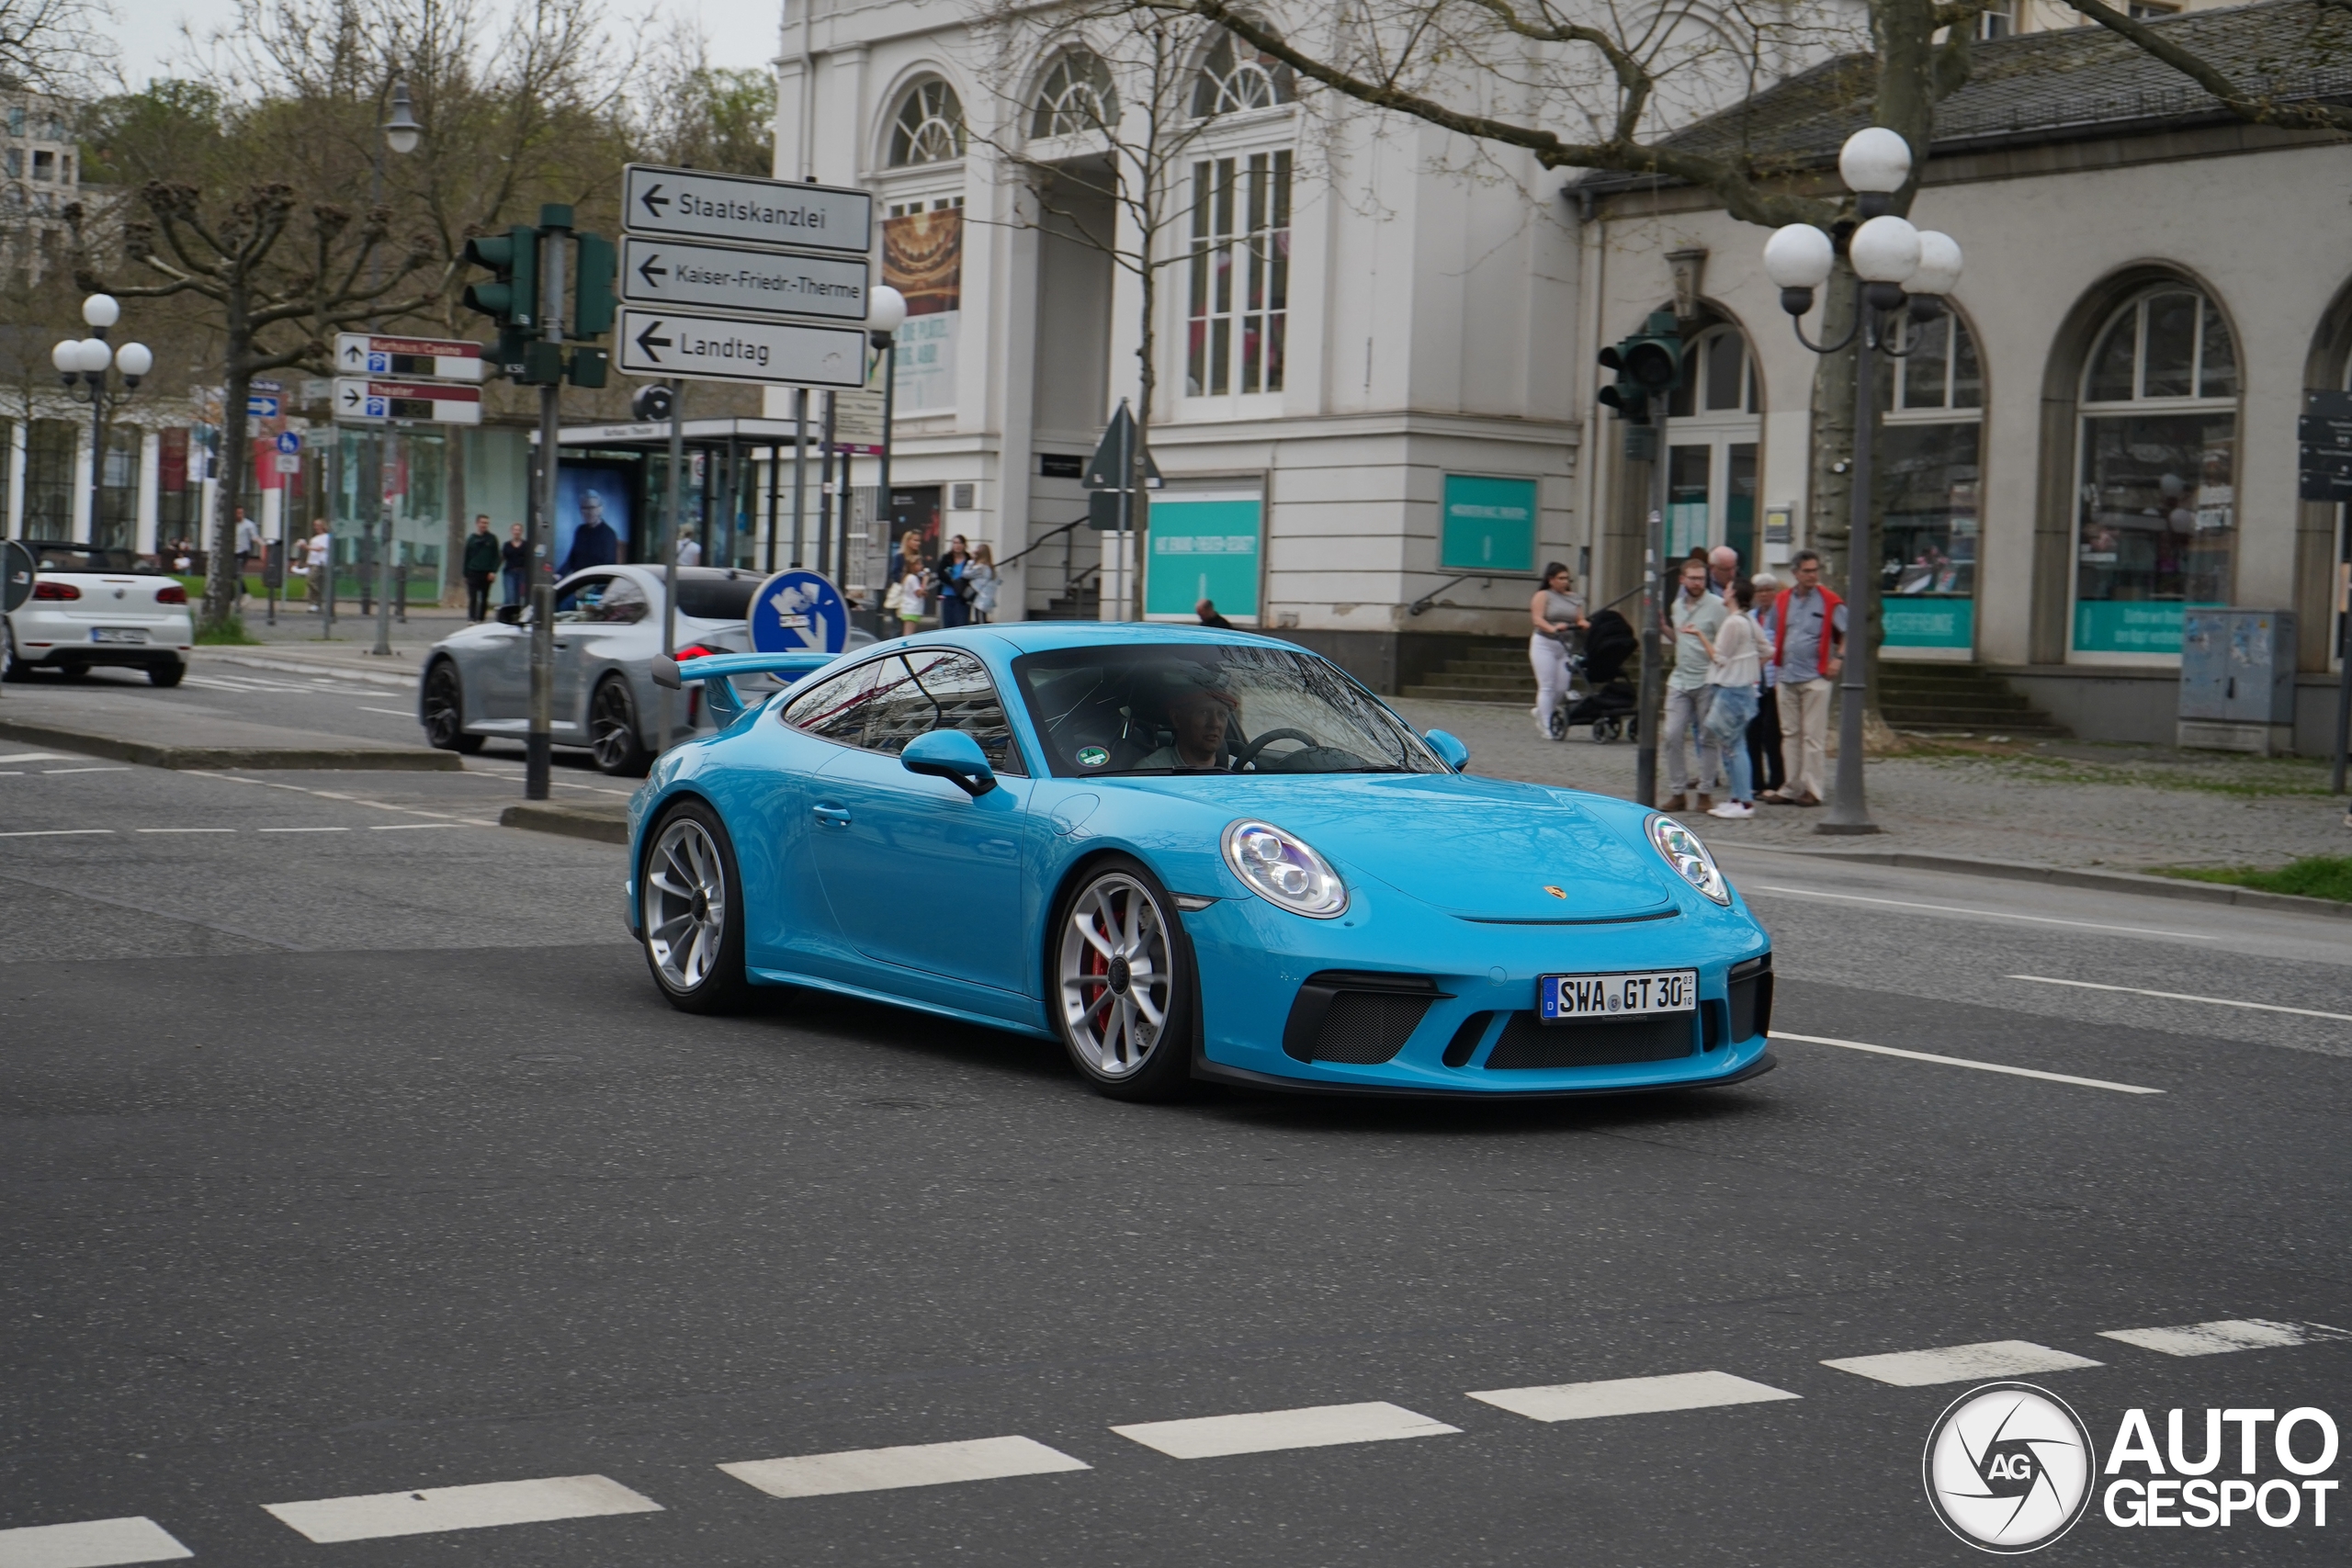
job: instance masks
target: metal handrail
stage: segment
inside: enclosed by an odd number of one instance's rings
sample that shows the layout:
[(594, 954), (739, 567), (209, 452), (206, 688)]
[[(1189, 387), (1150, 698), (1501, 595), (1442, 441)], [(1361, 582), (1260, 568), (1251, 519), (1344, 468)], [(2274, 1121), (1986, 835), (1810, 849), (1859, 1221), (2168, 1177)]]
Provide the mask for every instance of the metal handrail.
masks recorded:
[(1088, 518), (1082, 517), (1050, 531), (1022, 550), (996, 564), (1001, 570), (1009, 567), (1052, 540), (1087, 523)]

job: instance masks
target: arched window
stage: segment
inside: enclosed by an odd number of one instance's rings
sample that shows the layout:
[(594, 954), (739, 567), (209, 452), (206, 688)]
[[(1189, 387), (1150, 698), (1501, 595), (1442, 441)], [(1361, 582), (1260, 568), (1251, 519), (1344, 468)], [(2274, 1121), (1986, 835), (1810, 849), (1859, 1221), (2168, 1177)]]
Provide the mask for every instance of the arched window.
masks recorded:
[(1119, 117), (1119, 99), (1107, 64), (1092, 53), (1080, 49), (1063, 54), (1049, 70), (1042, 82), (1033, 113), (1031, 137), (1041, 139), (1090, 132), (1115, 126)]
[(1984, 381), (1977, 348), (1963, 319), (1950, 311), (1914, 327), (1913, 347), (1893, 373), (1880, 380), (1883, 428), (1874, 466), (1883, 543), (1881, 590), (1885, 647), (1965, 651), (1973, 649), (1975, 578), (1979, 543)]
[(2080, 484), (2072, 649), (2078, 654), (2177, 655), (2184, 606), (2227, 604), (2233, 585), (2238, 370), (2233, 334), (2215, 303), (2194, 288), (2170, 285), (2146, 292), (2118, 310), (2099, 335), (2084, 376), (2079, 434)]
[(1728, 545), (1738, 553), (1744, 570), (1752, 572), (1759, 562), (1758, 525), (1759, 420), (1755, 365), (1742, 333), (1728, 324), (1711, 327), (1697, 335), (1685, 351), (1683, 379), (1668, 399), (1668, 504), (1666, 532), (1668, 558), (1681, 557), (1693, 547)]
[(1232, 35), (1222, 32), (1204, 61), (1193, 95), (1193, 113), (1196, 118), (1273, 107), (1292, 103), (1295, 97), (1295, 75), (1286, 64), (1238, 41)]
[(961, 103), (952, 87), (944, 80), (933, 76), (917, 83), (903, 96), (893, 122), (887, 162), (890, 167), (907, 167), (961, 159), (967, 145)]

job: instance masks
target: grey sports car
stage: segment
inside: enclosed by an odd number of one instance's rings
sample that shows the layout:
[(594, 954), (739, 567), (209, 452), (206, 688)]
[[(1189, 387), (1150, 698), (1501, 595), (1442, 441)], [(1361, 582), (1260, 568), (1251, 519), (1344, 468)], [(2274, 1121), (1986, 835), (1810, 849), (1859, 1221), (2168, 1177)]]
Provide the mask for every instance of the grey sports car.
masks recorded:
[[(661, 694), (650, 679), (651, 661), (661, 651), (664, 575), (657, 566), (618, 565), (580, 571), (557, 583), (554, 604), (554, 694), (551, 736), (556, 746), (586, 748), (599, 770), (613, 775), (641, 775), (655, 749)], [(469, 626), (435, 644), (422, 670), (418, 714), (430, 746), (471, 755), (492, 738), (524, 739), (529, 721), (529, 624), (527, 613), (509, 606), (495, 620)], [(757, 571), (707, 568), (680, 568), (675, 633), (679, 651), (740, 652), (751, 649), (746, 608), (764, 576)], [(673, 739), (708, 726), (696, 691), (673, 695)], [(873, 641), (870, 634), (853, 632), (852, 643)]]

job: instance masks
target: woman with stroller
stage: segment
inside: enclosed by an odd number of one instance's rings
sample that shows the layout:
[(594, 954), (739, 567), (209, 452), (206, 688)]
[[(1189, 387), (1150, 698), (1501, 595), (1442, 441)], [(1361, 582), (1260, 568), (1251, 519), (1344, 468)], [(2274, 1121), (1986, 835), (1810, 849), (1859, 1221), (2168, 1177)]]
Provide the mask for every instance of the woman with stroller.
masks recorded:
[(1731, 584), (1728, 613), (1711, 640), (1700, 633), (1710, 658), (1706, 683), (1714, 690), (1701, 727), (1704, 741), (1721, 755), (1728, 798), (1709, 808), (1708, 815), (1735, 820), (1754, 817), (1754, 779), (1745, 735), (1757, 712), (1761, 671), (1762, 637), (1750, 615), (1757, 593), (1752, 581)]
[(1569, 690), (1572, 660), (1570, 634), (1589, 629), (1583, 596), (1576, 592), (1573, 574), (1565, 564), (1555, 562), (1546, 565), (1542, 586), (1531, 599), (1530, 612), (1533, 628), (1529, 652), (1538, 688), (1538, 703), (1532, 711), (1538, 732), (1548, 739), (1563, 739), (1566, 726), (1556, 734), (1553, 727), (1554, 715)]

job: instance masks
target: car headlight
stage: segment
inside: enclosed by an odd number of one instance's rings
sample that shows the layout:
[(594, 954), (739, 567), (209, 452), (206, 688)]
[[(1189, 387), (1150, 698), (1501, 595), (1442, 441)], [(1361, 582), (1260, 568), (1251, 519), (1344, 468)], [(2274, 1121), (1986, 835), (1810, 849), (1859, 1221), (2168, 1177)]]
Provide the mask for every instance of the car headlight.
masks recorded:
[(1345, 912), (1350, 899), (1343, 881), (1312, 848), (1295, 836), (1262, 821), (1242, 819), (1228, 825), (1222, 837), (1222, 849), (1227, 864), (1253, 892), (1288, 911), (1317, 919), (1329, 919)]
[(1669, 817), (1654, 813), (1646, 821), (1646, 832), (1655, 848), (1684, 882), (1717, 904), (1729, 907), (1732, 890), (1702, 840), (1689, 829)]

